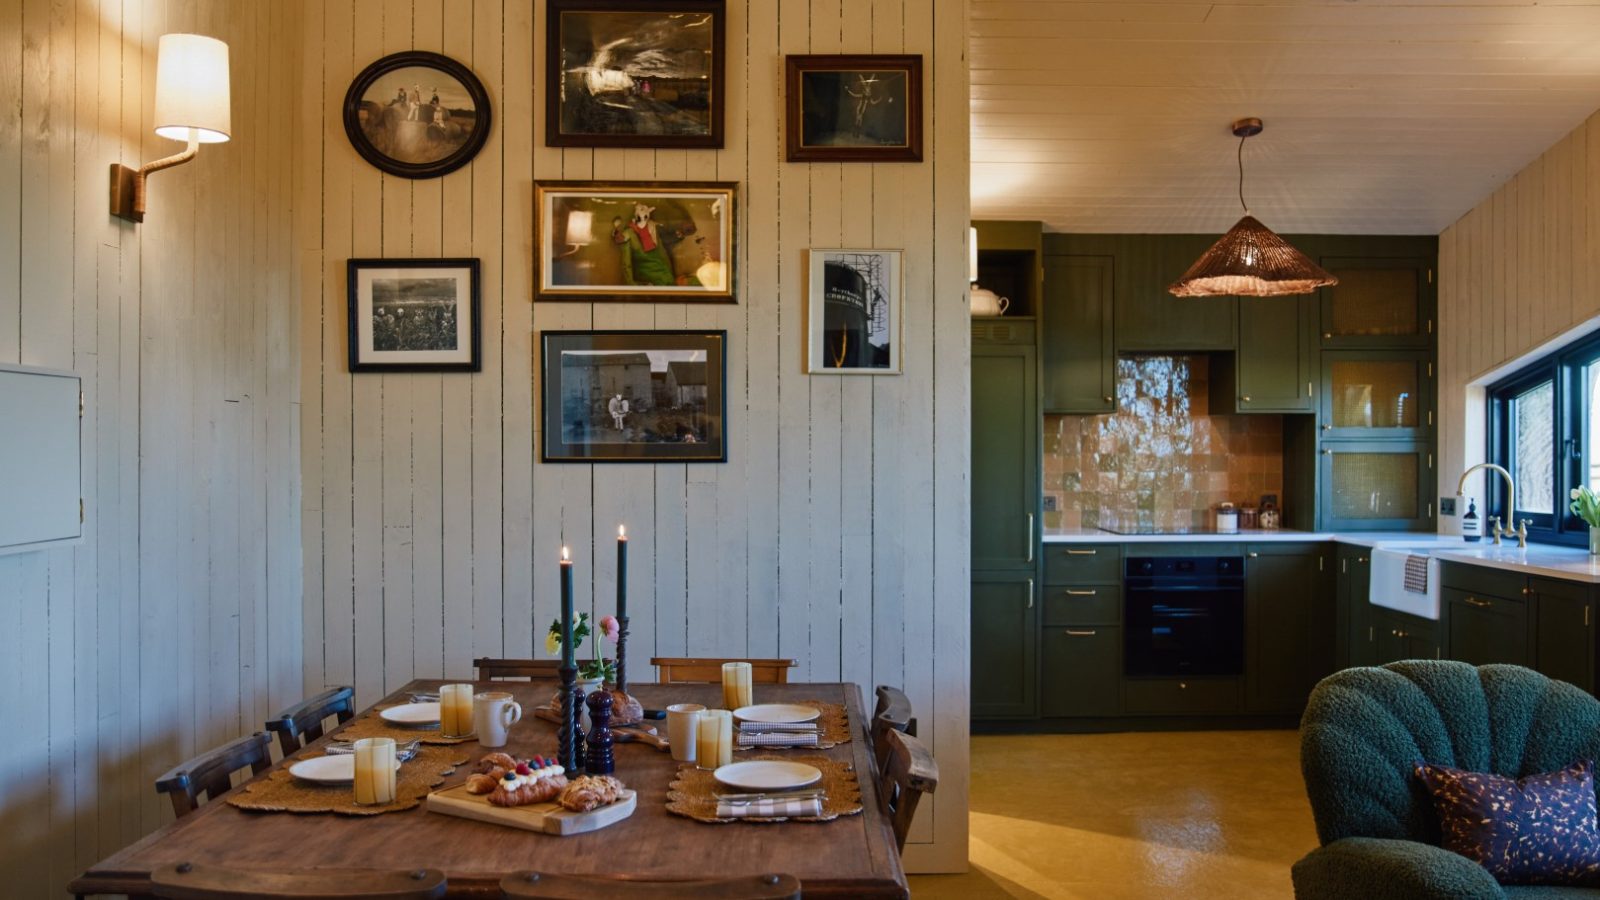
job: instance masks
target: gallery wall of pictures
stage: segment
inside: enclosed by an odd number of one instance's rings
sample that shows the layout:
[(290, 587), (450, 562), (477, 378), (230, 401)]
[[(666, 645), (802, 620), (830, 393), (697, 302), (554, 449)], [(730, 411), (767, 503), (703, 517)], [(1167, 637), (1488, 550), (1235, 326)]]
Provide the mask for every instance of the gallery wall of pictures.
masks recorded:
[[(970, 318), (965, 296), (968, 138), (963, 10), (942, 0), (685, 4), (686, 17), (723, 14), (721, 66), (678, 65), (642, 78), (628, 72), (627, 52), (600, 58), (583, 41), (614, 33), (623, 4), (496, 0), (420, 0), (404, 3), (323, 4), (301, 33), (300, 117), (307, 139), (297, 163), (303, 280), (301, 403), (307, 684), (349, 683), (370, 697), (419, 674), (458, 676), (473, 656), (539, 656), (532, 631), (508, 625), (555, 618), (556, 548), (570, 543), (586, 575), (576, 586), (580, 607), (598, 611), (615, 592), (613, 561), (595, 550), (628, 524), (631, 629), (658, 655), (737, 654), (796, 658), (795, 679), (905, 684), (948, 780), (925, 803), (905, 858), (913, 869), (964, 863), (968, 569), (966, 562)], [(349, 260), (477, 261), (479, 371), (351, 370)], [(361, 93), (402, 136), (433, 127), (435, 87), (448, 125), (490, 123), (476, 155), (442, 176), (420, 178), (379, 168), (353, 144), (343, 113), (351, 85), (375, 61), (419, 50), (456, 60), (483, 86), (485, 105), (463, 105), (446, 79), (406, 71)], [(920, 88), (894, 59), (821, 74), (802, 148), (908, 151), (913, 96), (920, 102), (920, 161), (790, 160), (788, 58), (872, 53), (919, 60)], [(460, 296), (430, 275), (400, 299), (424, 303), (438, 323)], [(558, 36), (570, 109), (551, 116), (551, 50)], [(630, 52), (713, 46), (654, 34)], [(714, 456), (602, 465), (595, 458), (662, 453)], [(462, 330), (425, 328), (431, 354)], [(840, 307), (830, 321), (826, 286), (832, 261)], [(722, 77), (722, 94), (692, 89), (700, 74)], [(561, 35), (549, 26), (553, 12), (580, 14)], [(603, 371), (580, 373), (579, 358), (604, 353)], [(675, 440), (607, 441), (626, 430)], [(668, 131), (701, 144), (658, 144)], [(452, 153), (454, 136), (422, 151)]]

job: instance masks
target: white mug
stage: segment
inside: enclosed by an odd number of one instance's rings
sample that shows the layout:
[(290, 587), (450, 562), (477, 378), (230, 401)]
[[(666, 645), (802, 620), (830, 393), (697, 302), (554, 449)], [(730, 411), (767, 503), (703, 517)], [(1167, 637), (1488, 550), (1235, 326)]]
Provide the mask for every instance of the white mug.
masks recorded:
[(706, 708), (701, 704), (684, 703), (667, 706), (668, 741), (673, 759), (680, 762), (695, 762), (697, 758), (697, 729), (701, 714)]
[(487, 748), (498, 748), (508, 743), (510, 726), (519, 721), (522, 715), (522, 709), (509, 692), (486, 692), (477, 694), (474, 699), (473, 710), (474, 725), (480, 745)]

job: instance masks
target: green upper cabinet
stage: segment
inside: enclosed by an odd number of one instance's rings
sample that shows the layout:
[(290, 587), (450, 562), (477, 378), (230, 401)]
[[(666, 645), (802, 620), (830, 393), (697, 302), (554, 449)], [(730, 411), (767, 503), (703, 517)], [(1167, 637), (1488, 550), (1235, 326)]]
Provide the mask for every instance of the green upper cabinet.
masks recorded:
[(1323, 530), (1433, 530), (1434, 469), (1432, 443), (1409, 441), (1337, 441), (1325, 443), (1319, 453), (1317, 477), (1319, 528)]
[[(1379, 245), (1374, 239), (1344, 238), (1348, 254), (1324, 254), (1319, 261), (1323, 267), (1339, 278), (1339, 284), (1320, 290), (1321, 346), (1328, 348), (1427, 348), (1433, 344), (1436, 295), (1433, 270), (1437, 244), (1434, 238), (1384, 238)], [(1386, 255), (1409, 247), (1417, 252), (1413, 255)]]
[(1209, 406), (1213, 412), (1262, 413), (1310, 413), (1315, 411), (1315, 383), (1319, 377), (1315, 340), (1316, 310), (1313, 297), (1238, 298), (1238, 348), (1231, 361), (1213, 364)]
[(1044, 411), (1048, 414), (1096, 414), (1113, 412), (1115, 405), (1115, 352), (1112, 339), (1113, 315), (1114, 260), (1109, 256), (1082, 256), (1046, 254), (1044, 268), (1044, 307), (1041, 326), (1044, 380), (1043, 385)]
[(1213, 235), (1125, 235), (1116, 237), (1115, 342), (1120, 351), (1225, 351), (1235, 349), (1237, 301), (1230, 297), (1198, 298), (1177, 298), (1167, 290), (1218, 238)]
[(1334, 596), (1326, 565), (1328, 544), (1267, 543), (1249, 546), (1246, 563), (1246, 711), (1257, 714), (1297, 714), (1302, 711), (1311, 690), (1320, 679), (1335, 670), (1335, 646), (1329, 639), (1336, 626)]
[[(972, 508), (971, 549), (973, 570), (1034, 570), (1035, 562), (1037, 511), (1041, 502), (1039, 409), (1036, 352), (1031, 342), (1006, 344), (974, 340), (972, 355)], [(974, 328), (1005, 324), (1009, 329), (1022, 323), (975, 323)]]
[(1426, 439), (1432, 436), (1434, 423), (1433, 400), (1434, 394), (1432, 354), (1428, 351), (1330, 351), (1322, 354), (1322, 382), (1325, 387), (1320, 404), (1319, 419), (1323, 439)]

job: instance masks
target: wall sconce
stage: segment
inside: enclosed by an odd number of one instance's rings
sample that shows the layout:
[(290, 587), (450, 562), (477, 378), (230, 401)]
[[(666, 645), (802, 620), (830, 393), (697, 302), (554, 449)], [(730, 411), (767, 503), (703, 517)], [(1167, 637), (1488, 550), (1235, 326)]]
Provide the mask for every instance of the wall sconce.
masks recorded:
[(197, 156), (199, 143), (223, 143), (230, 139), (231, 123), (229, 67), (229, 50), (226, 43), (206, 36), (176, 33), (164, 35), (159, 39), (154, 118), (156, 134), (167, 139), (188, 141), (185, 151), (146, 164), (135, 170), (113, 162), (110, 168), (110, 211), (114, 215), (132, 222), (144, 221), (147, 176), (151, 173), (188, 162)]

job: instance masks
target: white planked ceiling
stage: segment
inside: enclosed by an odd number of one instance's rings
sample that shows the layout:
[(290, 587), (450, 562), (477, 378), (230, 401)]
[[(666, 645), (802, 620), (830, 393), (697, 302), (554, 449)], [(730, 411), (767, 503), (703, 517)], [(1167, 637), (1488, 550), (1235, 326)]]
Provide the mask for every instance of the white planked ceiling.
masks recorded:
[(1076, 232), (1221, 232), (1239, 218), (1232, 119), (1262, 117), (1267, 130), (1246, 144), (1246, 195), (1253, 213), (1278, 232), (1437, 234), (1600, 107), (1600, 0), (1235, 0), (1231, 2), (1100, 0), (970, 0), (973, 217), (1044, 220), (1048, 230)]

